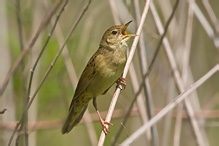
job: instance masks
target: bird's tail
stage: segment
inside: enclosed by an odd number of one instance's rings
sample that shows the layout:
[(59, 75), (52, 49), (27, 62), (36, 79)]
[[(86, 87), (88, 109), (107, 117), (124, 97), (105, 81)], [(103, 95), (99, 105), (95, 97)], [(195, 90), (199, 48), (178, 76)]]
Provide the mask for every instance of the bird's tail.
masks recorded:
[(90, 99), (85, 99), (84, 97), (80, 98), (82, 97), (77, 97), (73, 99), (69, 109), (69, 113), (65, 122), (62, 128), (62, 134), (64, 134), (70, 132), (74, 126), (75, 126), (79, 123), (82, 118), (87, 107)]

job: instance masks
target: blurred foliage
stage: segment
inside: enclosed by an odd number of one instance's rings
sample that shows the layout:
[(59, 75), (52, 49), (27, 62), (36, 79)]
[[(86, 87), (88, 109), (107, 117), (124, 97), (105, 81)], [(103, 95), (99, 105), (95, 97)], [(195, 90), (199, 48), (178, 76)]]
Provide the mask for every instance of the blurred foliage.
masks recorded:
[[(71, 37), (67, 44), (68, 50), (77, 75), (79, 77), (91, 55), (98, 49), (101, 38), (106, 29), (115, 24), (114, 23), (109, 1), (95, 0), (91, 4), (88, 10)], [(67, 114), (69, 105), (71, 101), (74, 91), (71, 83), (64, 63), (63, 56), (60, 56), (39, 92), (37, 99), (34, 101), (37, 105), (37, 120), (49, 121), (50, 120), (64, 120)], [(190, 59), (190, 64), (193, 76), (195, 81), (201, 77), (210, 69), (219, 62), (219, 54), (212, 41), (208, 36), (198, 20), (194, 16), (193, 29), (193, 34)], [(167, 103), (168, 84), (173, 80), (171, 71), (162, 46), (150, 76), (150, 80), (153, 97), (153, 101), (155, 109), (162, 109)], [(16, 103), (16, 120), (19, 120), (23, 111), (23, 98), (26, 94), (23, 89), (23, 82), (22, 77), (24, 74), (26, 82), (29, 82), (30, 72), (32, 65), (35, 61), (33, 56), (37, 56), (47, 38), (53, 24), (51, 22), (42, 33), (37, 41), (39, 47), (33, 47), (34, 50), (29, 51), (25, 57), (25, 69), (23, 70), (19, 67), (12, 78), (14, 102)], [(58, 146), (63, 145), (90, 145), (89, 135), (84, 124), (80, 124), (67, 135), (62, 135), (60, 130), (62, 126), (52, 129), (36, 130), (36, 145)], [(39, 26), (35, 23), (34, 18), (40, 23), (52, 6), (44, 6), (48, 3), (55, 3), (55, 0), (45, 2), (42, 0), (34, 1), (20, 0), (21, 6), (22, 26), (24, 38), (24, 47), (32, 35)], [(11, 64), (14, 64), (21, 53), (18, 35), (18, 29), (16, 17), (16, 5), (14, 0), (5, 1), (8, 32), (7, 43), (10, 54)], [(74, 0), (69, 2), (59, 21), (62, 32), (60, 35), (66, 37), (70, 29), (75, 22), (87, 1), (78, 1)], [(39, 63), (36, 70), (37, 76), (34, 76), (36, 81), (36, 88), (49, 67), (57, 52), (62, 44), (58, 43), (56, 35), (53, 34)], [(197, 90), (199, 98), (200, 106), (204, 109), (206, 105), (219, 96), (219, 77), (217, 73)], [(149, 12), (144, 27), (143, 34), (144, 32), (147, 51), (148, 63), (151, 60), (160, 37), (159, 36), (150, 11)], [(131, 84), (130, 77), (128, 77), (126, 90), (123, 90), (118, 101), (116, 108), (126, 111), (134, 96), (134, 92)], [(119, 143), (129, 136), (134, 131), (142, 125), (142, 121), (139, 115), (130, 117), (119, 139)], [(183, 120), (182, 130), (181, 145), (193, 146), (196, 145), (191, 126), (187, 120)], [(100, 111), (107, 111), (115, 88), (114, 85), (107, 94), (98, 98), (98, 107)], [(209, 126), (205, 128), (210, 146), (216, 146), (218, 143), (219, 127), (213, 127)], [(123, 117), (111, 120), (114, 125), (110, 127), (111, 133), (107, 135), (105, 145), (110, 145), (121, 124)], [(136, 52), (133, 62), (136, 68), (139, 84), (141, 81), (141, 74), (139, 62), (139, 54)], [(210, 2), (217, 17), (219, 18), (218, 0), (211, 0)], [(168, 144), (172, 146), (175, 122), (173, 117)], [(159, 139), (162, 140), (162, 134), (166, 134), (163, 128), (164, 118), (158, 124)], [(124, 1), (130, 13), (135, 21), (135, 17), (132, 0), (129, 6), (128, 1)], [(94, 125), (98, 139), (101, 131), (101, 126), (98, 121), (94, 121)], [(133, 143), (137, 145), (150, 144), (142, 135), (138, 141)], [(219, 110), (219, 103), (217, 99), (207, 110)], [(166, 22), (165, 18), (159, 8), (159, 1), (154, 1), (162, 21)], [(206, 17), (209, 19), (201, 3), (198, 0), (197, 3)], [(219, 122), (218, 119), (206, 119), (205, 124), (215, 122)], [(88, 109), (92, 113), (96, 112), (90, 102)], [(129, 28), (134, 34), (136, 26), (132, 23)], [(126, 18), (120, 20), (127, 23), (130, 20), (127, 13)], [(144, 6), (144, 1), (140, 1), (141, 12)], [(0, 138), (0, 145), (4, 145), (4, 139)], [(168, 37), (172, 42), (174, 40), (169, 33)], [(174, 97), (178, 95), (175, 87)], [(30, 137), (35, 131), (30, 131)], [(176, 1), (171, 1), (173, 5)], [(36, 90), (32, 88), (32, 93)], [(130, 40), (129, 46), (132, 45)]]

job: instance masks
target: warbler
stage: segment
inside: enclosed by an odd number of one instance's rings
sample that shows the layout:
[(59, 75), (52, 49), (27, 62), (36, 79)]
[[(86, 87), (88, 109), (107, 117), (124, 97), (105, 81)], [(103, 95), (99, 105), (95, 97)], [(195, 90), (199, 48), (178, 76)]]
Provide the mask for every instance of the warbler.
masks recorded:
[(78, 124), (82, 118), (90, 100), (93, 99), (93, 104), (96, 110), (101, 124), (105, 133), (105, 135), (109, 131), (105, 124), (112, 124), (104, 121), (101, 117), (97, 107), (96, 98), (97, 96), (106, 94), (112, 85), (118, 81), (123, 84), (125, 84), (125, 80), (121, 76), (127, 60), (127, 51), (128, 47), (126, 41), (131, 37), (137, 35), (127, 34), (126, 29), (132, 21), (131, 21), (124, 25), (119, 25), (110, 27), (104, 34), (102, 38), (98, 49), (90, 59), (86, 66), (81, 75), (78, 83), (71, 103), (69, 108), (69, 112), (65, 122), (62, 128), (62, 133), (64, 134), (70, 132), (74, 126)]

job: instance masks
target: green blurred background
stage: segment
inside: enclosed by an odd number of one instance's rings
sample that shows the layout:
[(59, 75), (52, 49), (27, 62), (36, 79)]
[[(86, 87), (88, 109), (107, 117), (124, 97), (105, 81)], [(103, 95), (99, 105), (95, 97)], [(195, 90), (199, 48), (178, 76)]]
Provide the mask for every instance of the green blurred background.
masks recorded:
[[(55, 146), (78, 145), (82, 146), (95, 145), (101, 132), (101, 126), (91, 102), (88, 108), (94, 129), (93, 138), (89, 134), (89, 130), (84, 123), (85, 119), (67, 135), (61, 135), (61, 126), (68, 112), (68, 108), (74, 93), (75, 85), (88, 60), (98, 48), (103, 33), (111, 26), (117, 24), (123, 24), (131, 20), (135, 21), (129, 25), (128, 33), (135, 33), (137, 28), (133, 0), (111, 1), (93, 0), (84, 16), (68, 41), (66, 45), (67, 53), (59, 57), (55, 65), (41, 88), (28, 113), (28, 120), (30, 124), (28, 131), (29, 146)], [(0, 145), (7, 145), (16, 121), (20, 119), (24, 108), (24, 98), (26, 94), (31, 69), (44, 44), (55, 21), (51, 21), (48, 25), (42, 32), (31, 50), (26, 55), (22, 64), (18, 68), (13, 76), (0, 100), (0, 110), (6, 107), (8, 110), (2, 115), (0, 115)], [(204, 118), (197, 118), (203, 133), (202, 133), (209, 146), (217, 146), (219, 142), (218, 138), (219, 132), (219, 72), (213, 76), (196, 91), (198, 99), (190, 100), (195, 112)], [(1, 0), (0, 9), (0, 63), (0, 84), (1, 86), (7, 73), (20, 55), (21, 51), (19, 39), (17, 13), (17, 0)], [(71, 0), (68, 4), (61, 16), (55, 31), (50, 40), (42, 56), (34, 73), (33, 83), (30, 96), (32, 96), (63, 42), (70, 30), (82, 11), (87, 1), (83, 0)], [(192, 83), (201, 77), (215, 65), (219, 62), (219, 48), (215, 45), (213, 40), (207, 34), (197, 17), (194, 14), (191, 44), (191, 51), (189, 57), (189, 65), (194, 81), (190, 80), (186, 88)], [(179, 94), (174, 82), (172, 74), (163, 46), (162, 46), (149, 77), (155, 114), (163, 108), (167, 104), (169, 100), (175, 97)], [(54, 0), (40, 0), (34, 1), (20, 0), (20, 8), (23, 39), (24, 46), (26, 45), (39, 26), (41, 22), (50, 10), (56, 1)], [(177, 61), (178, 69), (183, 77), (182, 71), (183, 53), (185, 45), (185, 33), (189, 3), (185, 1), (180, 1), (177, 11), (168, 31), (167, 36)], [(120, 126), (126, 112), (135, 94), (131, 80), (130, 74), (128, 74), (126, 89), (121, 92), (116, 106), (116, 110), (112, 120), (113, 126), (110, 126), (111, 133), (106, 136), (105, 146), (111, 145)], [(147, 55), (147, 61), (150, 62), (160, 38), (150, 9), (143, 29), (144, 39)], [(175, 124), (175, 117), (174, 113), (160, 120), (157, 124), (158, 142), (160, 146), (168, 146), (173, 145), (173, 141)], [(139, 113), (138, 106), (135, 105), (127, 123), (124, 127), (123, 131), (117, 143), (117, 145), (123, 141), (143, 124)], [(180, 141), (180, 146), (193, 146), (197, 145), (191, 126), (188, 119), (184, 117), (182, 123)], [(153, 0), (154, 4), (161, 20), (165, 24), (172, 10), (175, 1), (171, 0)], [(101, 114), (105, 119), (115, 88), (115, 84), (106, 95), (101, 96), (97, 99), (98, 105)], [(138, 83), (140, 84), (142, 80), (139, 48), (137, 48), (133, 61)], [(216, 41), (218, 34), (216, 28), (209, 17), (208, 12), (201, 1), (197, 1), (197, 5), (206, 18), (208, 22), (213, 29), (215, 35), (214, 38)], [(152, 145), (146, 136), (148, 133), (138, 138), (132, 145)], [(217, 18), (219, 17), (218, 0), (210, 0), (210, 4)], [(72, 80), (69, 76), (72, 72), (67, 69), (72, 67), (67, 65), (65, 60), (69, 56), (76, 74)], [(140, 0), (140, 11), (142, 12), (145, 1)], [(24, 138), (21, 132), (20, 145), (25, 145)], [(54, 20), (63, 4), (63, 2), (52, 18)], [(169, 118), (169, 130), (165, 126), (165, 121)], [(120, 22), (116, 21), (112, 11), (115, 13)], [(131, 48), (132, 39), (128, 44)], [(116, 5), (112, 9), (112, 3)]]

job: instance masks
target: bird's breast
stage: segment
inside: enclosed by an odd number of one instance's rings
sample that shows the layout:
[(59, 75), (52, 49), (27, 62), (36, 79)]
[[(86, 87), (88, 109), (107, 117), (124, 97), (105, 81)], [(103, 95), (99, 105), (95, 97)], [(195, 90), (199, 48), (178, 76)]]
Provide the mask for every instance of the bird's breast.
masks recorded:
[(102, 66), (101, 64), (100, 67), (104, 68), (100, 70), (104, 72), (102, 73), (108, 76), (114, 75), (115, 73), (115, 76), (118, 76), (119, 73), (119, 77), (122, 73), (127, 59), (127, 49), (125, 45), (125, 47), (121, 47), (112, 52), (111, 52), (103, 57), (104, 58), (101, 62)]
[(105, 54), (99, 54), (95, 59), (95, 77), (90, 84), (87, 90), (90, 93), (95, 97), (101, 94), (115, 83), (117, 79), (121, 76), (125, 65), (127, 56), (126, 55), (126, 50), (120, 48), (120, 50), (112, 51)]

